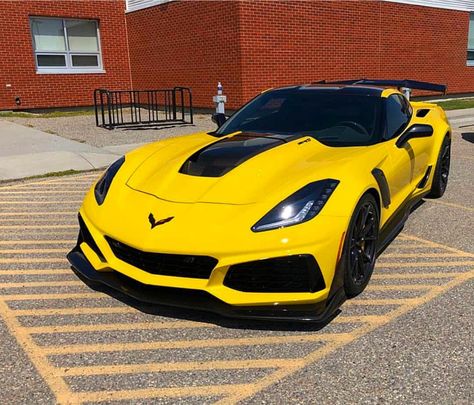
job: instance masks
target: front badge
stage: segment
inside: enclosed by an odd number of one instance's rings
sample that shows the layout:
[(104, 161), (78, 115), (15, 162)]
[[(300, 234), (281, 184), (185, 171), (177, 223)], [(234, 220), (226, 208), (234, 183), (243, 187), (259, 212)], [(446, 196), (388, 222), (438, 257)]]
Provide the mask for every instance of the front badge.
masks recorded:
[(171, 221), (174, 217), (173, 216), (171, 217), (166, 218), (156, 221), (152, 213), (150, 213), (148, 217), (151, 227), (151, 229), (154, 229), (156, 226), (164, 224)]

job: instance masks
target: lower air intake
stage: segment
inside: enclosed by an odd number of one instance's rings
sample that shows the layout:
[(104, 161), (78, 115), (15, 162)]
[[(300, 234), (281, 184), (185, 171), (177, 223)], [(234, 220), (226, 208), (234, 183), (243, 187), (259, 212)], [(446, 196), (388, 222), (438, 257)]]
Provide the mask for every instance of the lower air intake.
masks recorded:
[(318, 265), (313, 256), (309, 255), (296, 255), (292, 256), (282, 257), (238, 264), (230, 267), (227, 273), (223, 284), (228, 287), (239, 291), (248, 292), (313, 292), (321, 290), (325, 288), (325, 283)]

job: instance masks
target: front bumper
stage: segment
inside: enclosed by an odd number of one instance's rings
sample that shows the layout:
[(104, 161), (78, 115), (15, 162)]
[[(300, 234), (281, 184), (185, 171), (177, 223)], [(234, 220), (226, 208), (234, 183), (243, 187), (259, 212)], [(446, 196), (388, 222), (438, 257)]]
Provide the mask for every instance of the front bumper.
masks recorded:
[(211, 312), (230, 318), (252, 319), (278, 321), (309, 321), (323, 324), (328, 322), (337, 315), (339, 306), (344, 302), (345, 296), (340, 289), (330, 299), (311, 304), (289, 305), (282, 305), (236, 306), (227, 304), (205, 291), (168, 287), (161, 287), (146, 285), (136, 281), (115, 271), (96, 271), (79, 247), (77, 245), (67, 256), (72, 268), (83, 277), (94, 283), (99, 283), (141, 302)]

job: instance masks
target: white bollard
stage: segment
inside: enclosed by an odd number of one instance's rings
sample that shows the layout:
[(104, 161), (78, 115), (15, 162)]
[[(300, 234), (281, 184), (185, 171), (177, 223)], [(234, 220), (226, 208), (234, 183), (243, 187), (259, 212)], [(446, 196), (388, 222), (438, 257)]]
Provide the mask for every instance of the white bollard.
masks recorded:
[(225, 95), (223, 95), (223, 88), (221, 82), (218, 82), (217, 91), (217, 95), (213, 97), (213, 102), (215, 103), (216, 107), (216, 113), (221, 114), (225, 114), (225, 104), (227, 100), (227, 99)]

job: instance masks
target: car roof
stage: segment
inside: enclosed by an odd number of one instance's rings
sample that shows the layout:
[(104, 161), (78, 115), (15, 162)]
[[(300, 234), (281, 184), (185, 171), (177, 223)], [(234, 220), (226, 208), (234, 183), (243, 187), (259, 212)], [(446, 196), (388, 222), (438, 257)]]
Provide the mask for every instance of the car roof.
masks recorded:
[(292, 89), (296, 91), (309, 91), (307, 90), (315, 91), (323, 93), (333, 93), (337, 92), (338, 94), (357, 95), (374, 96), (381, 97), (383, 92), (387, 89), (380, 87), (365, 85), (355, 85), (335, 84), (331, 84), (309, 83), (311, 84), (298, 85), (275, 88), (269, 89), (268, 91), (290, 90)]

